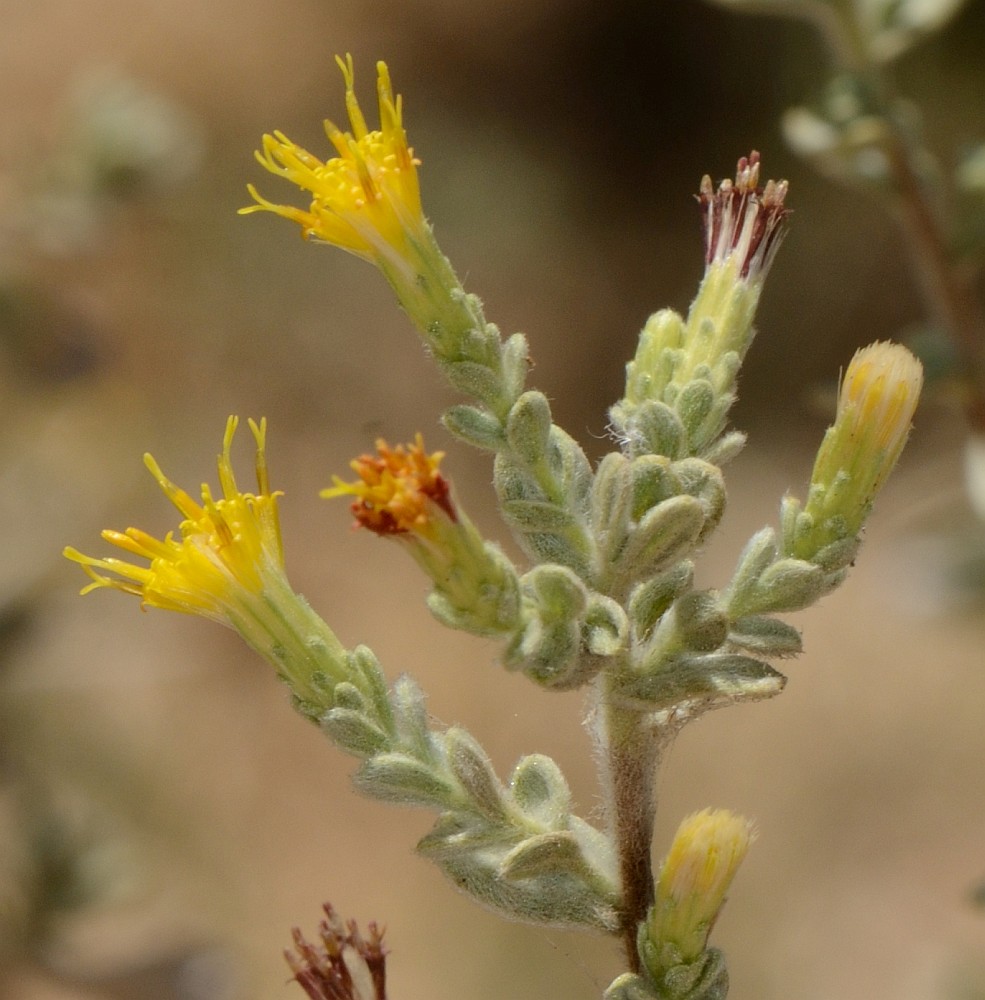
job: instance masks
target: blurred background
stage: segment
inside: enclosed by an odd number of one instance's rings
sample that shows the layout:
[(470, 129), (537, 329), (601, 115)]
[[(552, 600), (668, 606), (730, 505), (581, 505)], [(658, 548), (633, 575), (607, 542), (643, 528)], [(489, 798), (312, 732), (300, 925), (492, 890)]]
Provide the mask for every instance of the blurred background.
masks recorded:
[[(4, 0), (0, 61), (0, 505), (0, 995), (15, 1000), (242, 1000), (300, 997), (281, 956), (295, 924), (313, 934), (325, 899), (344, 915), (386, 924), (392, 998), (596, 998), (621, 967), (617, 945), (576, 934), (508, 925), (472, 905), (411, 851), (432, 817), (359, 799), (348, 785), (353, 765), (291, 711), (285, 691), (232, 633), (101, 591), (80, 601), (81, 572), (59, 556), (65, 543), (99, 555), (99, 528), (137, 525), (160, 535), (178, 522), (139, 460), (147, 450), (190, 492), (213, 473), (226, 415), (265, 415), (291, 578), (348, 645), (370, 643), (390, 674), (414, 673), (437, 720), (469, 727), (505, 774), (520, 753), (552, 753), (568, 774), (583, 815), (599, 813), (580, 696), (547, 694), (496, 668), (494, 645), (445, 631), (423, 610), (424, 582), (397, 548), (351, 530), (345, 503), (319, 501), (317, 491), (379, 435), (401, 442), (422, 429), (479, 525), (509, 547), (492, 505), (488, 459), (447, 438), (437, 417), (452, 400), (375, 270), (350, 256), (302, 243), (293, 228), (269, 216), (237, 217), (251, 179), (276, 201), (294, 197), (251, 160), (262, 132), (277, 128), (320, 154), (322, 118), (344, 119), (336, 53), (353, 52), (359, 93), (373, 121), (373, 61), (388, 60), (421, 168), (425, 203), (442, 247), (503, 332), (526, 331), (536, 364), (531, 382), (551, 397), (556, 417), (596, 458), (607, 450), (605, 408), (621, 395), (623, 370), (647, 314), (665, 305), (685, 310), (703, 270), (695, 193), (701, 174), (730, 175), (738, 156), (759, 148), (767, 175), (791, 180), (792, 228), (768, 282), (734, 420), (752, 439), (728, 471), (731, 508), (699, 571), (706, 587), (725, 582), (747, 537), (775, 517), (784, 491), (803, 491), (832, 404), (836, 375), (858, 346), (912, 329), (924, 315), (897, 227), (874, 200), (821, 179), (785, 148), (779, 114), (813, 93), (827, 57), (807, 26), (730, 12), (695, 0), (526, 0), (239, 0)], [(683, 733), (663, 773), (655, 853), (662, 853), (683, 814), (711, 804), (755, 817), (760, 833), (713, 939), (728, 952), (735, 1000), (985, 997), (985, 915), (973, 902), (985, 871), (985, 605), (970, 579), (984, 542), (961, 491), (962, 418), (944, 392), (928, 394), (900, 468), (878, 504), (859, 564), (842, 590), (795, 619), (807, 646), (781, 699), (710, 716)], [(898, 83), (923, 106), (929, 141), (947, 151), (983, 136), (985, 4), (971, 0), (955, 21), (896, 64)]]

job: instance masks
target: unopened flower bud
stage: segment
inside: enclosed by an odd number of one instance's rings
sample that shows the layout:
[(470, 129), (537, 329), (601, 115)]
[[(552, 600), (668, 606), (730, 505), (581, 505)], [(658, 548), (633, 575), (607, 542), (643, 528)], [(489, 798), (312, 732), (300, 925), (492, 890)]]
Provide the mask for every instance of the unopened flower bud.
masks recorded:
[(648, 971), (659, 983), (671, 966), (695, 963), (705, 950), (710, 931), (724, 903), (730, 885), (754, 838), (750, 821), (727, 810), (706, 810), (688, 816), (679, 826), (669, 853), (663, 863), (656, 888), (656, 900), (648, 916), (644, 933), (641, 937), (641, 953)]
[(788, 498), (784, 519), (784, 547), (786, 554), (811, 561), (830, 544), (857, 537), (877, 495), (895, 465), (909, 435), (923, 380), (922, 366), (909, 350), (897, 344), (880, 341), (858, 351), (849, 365), (841, 385), (835, 422), (826, 432), (816, 458), (807, 501), (801, 512), (797, 501)]

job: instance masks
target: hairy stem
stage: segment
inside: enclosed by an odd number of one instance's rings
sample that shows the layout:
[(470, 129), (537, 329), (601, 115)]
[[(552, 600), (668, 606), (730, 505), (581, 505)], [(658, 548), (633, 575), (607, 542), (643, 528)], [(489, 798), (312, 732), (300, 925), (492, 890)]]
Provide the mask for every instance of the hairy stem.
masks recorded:
[(654, 881), (651, 854), (656, 806), (655, 786), (657, 770), (664, 750), (672, 741), (675, 731), (672, 727), (658, 725), (653, 716), (617, 707), (608, 696), (607, 678), (603, 677), (600, 733), (604, 787), (608, 790), (610, 823), (618, 854), (622, 892), (620, 929), (629, 969), (638, 973), (641, 967), (637, 946), (637, 931), (654, 899)]

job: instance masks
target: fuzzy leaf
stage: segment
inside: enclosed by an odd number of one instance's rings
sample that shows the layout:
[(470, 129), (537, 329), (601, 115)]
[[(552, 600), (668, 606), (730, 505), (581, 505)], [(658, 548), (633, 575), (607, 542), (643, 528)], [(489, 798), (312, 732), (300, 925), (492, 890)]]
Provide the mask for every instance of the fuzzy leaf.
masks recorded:
[(603, 893), (580, 878), (566, 873), (540, 876), (517, 881), (502, 878), (499, 869), (500, 860), (505, 853), (490, 850), (464, 853), (460, 856), (440, 857), (435, 859), (442, 871), (457, 885), (480, 902), (512, 918), (554, 926), (589, 927), (611, 933), (618, 927), (617, 898)]
[(691, 496), (676, 496), (661, 503), (646, 514), (633, 530), (623, 554), (622, 563), (624, 573), (640, 579), (658, 572), (670, 562), (678, 560), (689, 554), (704, 525), (705, 511), (701, 502)]
[(718, 438), (702, 451), (700, 457), (705, 461), (720, 468), (725, 465), (739, 454), (745, 445), (747, 438), (745, 433), (738, 431), (731, 431)]
[(550, 407), (546, 397), (541, 392), (527, 391), (520, 396), (509, 411), (506, 422), (506, 436), (510, 447), (521, 462), (532, 467), (544, 458), (548, 445), (552, 424)]
[(464, 854), (487, 850), (495, 847), (502, 848), (505, 840), (509, 844), (515, 843), (516, 835), (513, 829), (489, 824), (459, 812), (449, 811), (441, 814), (429, 832), (416, 845), (417, 852), (432, 860), (460, 857)]
[(402, 675), (395, 683), (391, 701), (395, 728), (401, 746), (408, 748), (421, 760), (434, 760), (435, 753), (429, 721), (425, 705), (425, 695), (415, 681), (407, 675)]
[(763, 616), (749, 616), (732, 621), (727, 640), (733, 645), (762, 656), (784, 657), (798, 655), (802, 650), (802, 642), (800, 632), (792, 626), (775, 618)]
[(475, 739), (465, 730), (453, 727), (445, 732), (444, 739), (448, 764), (476, 810), (492, 821), (501, 821), (504, 815), (503, 789), (485, 752)]
[(442, 422), (450, 433), (472, 445), (486, 450), (497, 451), (503, 448), (506, 443), (505, 435), (499, 420), (493, 414), (479, 408), (467, 405), (457, 405), (446, 410), (442, 417)]
[(364, 712), (366, 707), (366, 701), (362, 693), (352, 682), (342, 681), (333, 687), (333, 700), (336, 707)]
[(635, 587), (631, 594), (628, 609), (629, 618), (638, 638), (647, 638), (657, 621), (669, 608), (673, 602), (691, 587), (693, 579), (693, 563), (689, 560), (683, 560), (664, 572)]
[(825, 573), (820, 567), (800, 559), (784, 558), (776, 561), (762, 573), (757, 583), (754, 601), (756, 613), (800, 610), (812, 604), (827, 592)]
[(686, 445), (686, 432), (683, 424), (677, 413), (663, 402), (649, 401), (639, 407), (635, 414), (634, 423), (649, 452), (675, 460), (683, 455)]
[(625, 648), (629, 629), (628, 620), (624, 611), (618, 603), (609, 598), (596, 594), (590, 598), (582, 623), (582, 635), (585, 648), (591, 653), (598, 656), (613, 656)]
[(731, 613), (742, 615), (753, 600), (760, 577), (777, 558), (777, 548), (775, 532), (769, 527), (760, 530), (749, 540), (740, 556), (737, 568), (727, 592), (727, 604)]
[(682, 492), (680, 483), (672, 471), (674, 463), (661, 455), (643, 455), (633, 460), (629, 465), (632, 505), (631, 516), (634, 521), (639, 521), (652, 509)]
[(724, 512), (726, 503), (726, 491), (723, 474), (720, 469), (699, 458), (687, 458), (673, 464), (672, 469), (681, 485), (681, 491), (701, 501), (705, 510), (705, 522), (699, 537), (703, 540), (718, 524)]
[(703, 444), (702, 432), (715, 403), (716, 393), (711, 383), (705, 379), (695, 378), (684, 386), (676, 401), (675, 407), (690, 440), (692, 449), (696, 443)]
[(517, 333), (510, 336), (503, 345), (501, 359), (505, 395), (507, 399), (516, 399), (521, 394), (530, 365), (528, 344), (523, 334)]
[(592, 489), (592, 521), (596, 534), (624, 530), (630, 518), (630, 509), (627, 502), (626, 475), (629, 463), (623, 455), (617, 452), (613, 452), (606, 455), (597, 468)]
[(570, 512), (564, 508), (550, 502), (523, 500), (508, 500), (501, 504), (502, 512), (511, 523), (523, 532), (557, 532), (569, 527), (574, 520)]
[(669, 711), (682, 720), (695, 717), (705, 711), (736, 702), (761, 700), (779, 694), (786, 682), (785, 676), (763, 662), (737, 654), (718, 653), (703, 655), (684, 655), (666, 664), (658, 671), (630, 678), (619, 686), (618, 698), (627, 706), (646, 711)]
[(360, 711), (339, 707), (335, 707), (324, 714), (319, 721), (320, 726), (333, 742), (346, 752), (359, 757), (371, 757), (386, 750), (390, 744), (388, 735), (372, 722)]
[(445, 376), (453, 387), (463, 394), (474, 398), (488, 405), (495, 403), (499, 395), (501, 385), (497, 373), (486, 365), (472, 361), (446, 361), (438, 359), (439, 364)]
[(689, 650), (705, 653), (713, 652), (724, 643), (728, 634), (728, 620), (722, 608), (717, 594), (707, 591), (692, 591), (679, 598), (673, 606), (674, 624), (683, 646)]
[(360, 790), (371, 796), (382, 800), (412, 805), (446, 808), (454, 795), (452, 787), (429, 766), (405, 754), (399, 753), (383, 753), (364, 761), (355, 776), (353, 781)]
[(558, 829), (563, 826), (571, 805), (570, 791), (561, 770), (551, 758), (543, 755), (536, 754), (523, 757), (517, 764), (510, 779), (510, 790), (516, 806), (529, 818), (549, 829)]
[(394, 732), (394, 724), (390, 699), (386, 678), (376, 657), (368, 647), (360, 645), (348, 654), (348, 663), (354, 677), (358, 678), (362, 689), (372, 705), (374, 720), (381, 729), (392, 736)]
[(527, 838), (507, 853), (500, 862), (499, 871), (501, 877), (512, 880), (518, 880), (564, 872), (575, 874), (583, 873), (587, 866), (576, 838), (569, 831), (552, 831)]

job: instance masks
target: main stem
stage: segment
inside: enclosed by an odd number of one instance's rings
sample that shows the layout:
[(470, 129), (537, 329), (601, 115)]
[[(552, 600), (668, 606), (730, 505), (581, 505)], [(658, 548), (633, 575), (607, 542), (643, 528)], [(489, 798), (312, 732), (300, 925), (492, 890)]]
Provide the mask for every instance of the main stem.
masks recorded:
[(657, 770), (663, 750), (671, 741), (674, 732), (658, 725), (652, 715), (620, 708), (611, 702), (610, 689), (603, 676), (600, 711), (604, 774), (604, 782), (609, 794), (610, 824), (618, 853), (622, 891), (620, 930), (629, 969), (638, 973), (641, 968), (637, 945), (637, 931), (654, 900), (654, 883), (651, 854), (656, 806), (655, 783)]

